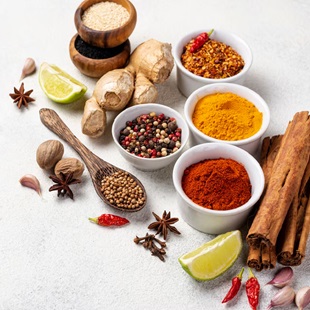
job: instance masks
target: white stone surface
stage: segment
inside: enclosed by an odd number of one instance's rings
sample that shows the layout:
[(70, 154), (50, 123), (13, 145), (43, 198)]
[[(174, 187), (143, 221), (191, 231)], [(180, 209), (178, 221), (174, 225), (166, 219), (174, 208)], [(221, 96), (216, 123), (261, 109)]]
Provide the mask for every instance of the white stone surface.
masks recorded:
[[(108, 129), (103, 138), (93, 140), (81, 134), (80, 123), (85, 99), (69, 105), (59, 105), (48, 100), (39, 86), (37, 73), (24, 80), (26, 90), (33, 89), (33, 97), (37, 100), (26, 109), (17, 110), (8, 94), (20, 85), (19, 80), (24, 61), (28, 57), (34, 58), (38, 65), (44, 61), (55, 64), (86, 84), (88, 88), (87, 97), (91, 95), (96, 80), (81, 75), (71, 62), (69, 55), (69, 41), (76, 32), (74, 24), (74, 13), (81, 1), (52, 0), (19, 0), (2, 2), (0, 16), (1, 33), (0, 76), (0, 143), (1, 181), (0, 204), (0, 310), (44, 310), (154, 309), (250, 309), (243, 286), (237, 299), (227, 306), (222, 306), (221, 301), (230, 286), (231, 279), (246, 264), (247, 246), (234, 266), (222, 276), (210, 282), (200, 283), (192, 279), (183, 271), (178, 262), (178, 256), (215, 237), (193, 230), (182, 219), (175, 225), (183, 234), (169, 236), (166, 259), (164, 263), (133, 242), (135, 235), (141, 236), (148, 232), (147, 226), (153, 221), (151, 211), (161, 214), (165, 210), (170, 210), (173, 216), (180, 217), (171, 177), (172, 167), (154, 172), (143, 172), (135, 169), (124, 161), (113, 144), (111, 133), (112, 114), (109, 114)], [(227, 29), (237, 34), (247, 41), (253, 51), (254, 61), (245, 85), (257, 92), (265, 99), (271, 109), (271, 123), (266, 135), (282, 134), (296, 112), (310, 109), (310, 35), (309, 28), (310, 3), (306, 0), (217, 1), (191, 0), (133, 0), (138, 16), (136, 28), (130, 38), (133, 48), (150, 37), (173, 44), (185, 33), (205, 27)], [(106, 160), (133, 173), (142, 180), (148, 193), (148, 206), (137, 214), (121, 214), (104, 205), (95, 193), (87, 171), (83, 175), (81, 186), (73, 186), (75, 200), (58, 198), (55, 192), (47, 192), (52, 183), (47, 174), (39, 168), (35, 159), (36, 149), (42, 141), (58, 138), (40, 123), (39, 109), (45, 107), (55, 109), (78, 138), (95, 153)], [(170, 79), (159, 88), (161, 102), (183, 113), (184, 98), (177, 89), (174, 69)], [(132, 222), (128, 226), (116, 229), (100, 227), (90, 223), (87, 218), (97, 216), (103, 213), (114, 213), (128, 218)], [(259, 309), (265, 309), (277, 289), (263, 285), (272, 278), (276, 270), (256, 273), (262, 287)], [(296, 276), (292, 286), (296, 289), (309, 284), (310, 260), (309, 241), (307, 255), (302, 265), (294, 269)], [(43, 194), (41, 198), (33, 191), (18, 184), (20, 177), (29, 173), (36, 175), (41, 182)], [(65, 143), (65, 156), (79, 157), (73, 149)], [(241, 229), (245, 238), (247, 226)], [(297, 308), (293, 305), (284, 309)], [(248, 276), (245, 271), (244, 282)]]

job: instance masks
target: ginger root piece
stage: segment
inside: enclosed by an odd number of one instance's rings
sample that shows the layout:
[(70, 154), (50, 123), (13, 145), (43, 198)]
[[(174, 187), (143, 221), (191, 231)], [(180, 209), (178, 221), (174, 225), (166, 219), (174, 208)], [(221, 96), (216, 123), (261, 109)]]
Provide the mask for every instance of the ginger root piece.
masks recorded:
[(130, 106), (146, 103), (153, 103), (157, 101), (158, 96), (158, 92), (154, 84), (149, 81), (142, 73), (138, 73), (136, 77), (135, 84), (135, 89), (129, 105)]
[(93, 96), (97, 101), (100, 107), (106, 110), (116, 111), (120, 111), (126, 106), (130, 99), (132, 95), (134, 88), (134, 75), (129, 71), (125, 69), (115, 69), (108, 72), (99, 79), (96, 84), (93, 94)]
[[(129, 63), (126, 68), (113, 70), (108, 72), (97, 81), (91, 100), (85, 106), (82, 122), (82, 132), (92, 137), (97, 137), (103, 134), (106, 120), (106, 111), (122, 111), (128, 104), (133, 105), (157, 101), (157, 90), (153, 83), (163, 83), (169, 77), (174, 65), (174, 59), (171, 51), (172, 49), (171, 44), (159, 42), (153, 38), (140, 44), (133, 52), (130, 57)], [(103, 109), (103, 113), (100, 113), (100, 109)]]
[(163, 43), (154, 39), (149, 40), (144, 42), (137, 47), (133, 52), (130, 57), (129, 63), (128, 67), (131, 72), (133, 67), (136, 74), (141, 73), (153, 83), (162, 83), (169, 77), (174, 65), (174, 59), (171, 52), (172, 48), (170, 43)]
[(94, 97), (89, 98), (85, 103), (83, 117), (81, 123), (83, 135), (84, 134), (94, 138), (101, 136), (104, 132), (106, 125), (106, 114), (105, 110), (101, 108)]

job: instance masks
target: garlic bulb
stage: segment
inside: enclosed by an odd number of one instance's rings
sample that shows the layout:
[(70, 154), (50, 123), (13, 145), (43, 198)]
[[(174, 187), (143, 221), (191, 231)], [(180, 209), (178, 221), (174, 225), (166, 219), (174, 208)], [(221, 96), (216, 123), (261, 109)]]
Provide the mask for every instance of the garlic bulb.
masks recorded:
[(299, 310), (303, 310), (308, 304), (309, 306), (310, 300), (310, 289), (309, 285), (298, 290), (295, 297), (295, 302)]
[(267, 310), (269, 310), (274, 307), (285, 306), (291, 304), (294, 300), (295, 296), (295, 292), (292, 287), (288, 286), (285, 286), (273, 297), (270, 303), (267, 308)]
[(281, 288), (291, 283), (294, 275), (294, 273), (291, 267), (283, 267), (277, 272), (273, 279), (266, 284), (267, 285), (271, 284), (272, 285)]
[(40, 184), (38, 180), (35, 176), (34, 176), (30, 174), (26, 174), (28, 175), (23, 176), (19, 181), (23, 186), (28, 187), (35, 190), (40, 196), (41, 194)]
[(31, 58), (27, 58), (25, 61), (24, 66), (22, 70), (22, 75), (21, 73), (20, 81), (26, 77), (27, 76), (35, 72), (36, 68), (36, 66), (35, 61)]

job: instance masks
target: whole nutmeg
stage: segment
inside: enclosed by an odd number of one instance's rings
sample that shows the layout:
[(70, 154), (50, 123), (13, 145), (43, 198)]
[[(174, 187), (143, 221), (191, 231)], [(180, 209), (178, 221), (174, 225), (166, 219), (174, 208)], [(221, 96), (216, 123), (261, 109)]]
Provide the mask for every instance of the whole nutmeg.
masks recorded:
[(83, 173), (84, 169), (84, 164), (79, 160), (75, 158), (64, 158), (59, 161), (58, 161), (56, 165), (55, 164), (54, 172), (57, 177), (61, 177), (60, 175), (60, 171), (61, 173), (68, 175), (66, 174), (73, 173), (73, 178), (75, 179), (79, 179)]
[(39, 146), (36, 153), (36, 159), (38, 164), (42, 169), (46, 169), (47, 170), (53, 168), (57, 162), (61, 159), (64, 153), (64, 147), (62, 143), (60, 141), (56, 140), (47, 140), (39, 145)]

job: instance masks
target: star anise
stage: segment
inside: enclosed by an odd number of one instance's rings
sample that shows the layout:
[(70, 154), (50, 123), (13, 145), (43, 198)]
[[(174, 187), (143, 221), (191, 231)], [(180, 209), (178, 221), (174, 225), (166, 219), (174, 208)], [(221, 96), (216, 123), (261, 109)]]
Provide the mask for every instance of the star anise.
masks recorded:
[(177, 218), (171, 218), (170, 212), (166, 213), (168, 212), (164, 211), (161, 219), (157, 214), (156, 215), (153, 211), (152, 213), (155, 218), (158, 221), (151, 223), (148, 227), (148, 229), (153, 229), (157, 230), (156, 235), (159, 234), (163, 235), (163, 237), (166, 241), (167, 238), (168, 230), (177, 234), (181, 234), (172, 224), (176, 223), (179, 219)]
[(17, 103), (17, 107), (20, 109), (23, 104), (26, 107), (28, 107), (28, 103), (29, 103), (36, 100), (32, 98), (31, 99), (30, 95), (33, 91), (34, 90), (30, 90), (26, 92), (25, 93), (24, 84), (25, 83), (22, 83), (18, 91), (14, 86), (14, 93), (9, 94), (12, 99), (15, 100), (12, 102)]
[[(160, 260), (165, 261), (164, 255), (166, 254), (164, 247), (166, 247), (166, 243), (156, 238), (154, 234), (149, 234), (147, 233), (145, 237), (141, 237), (141, 238), (137, 236), (134, 238), (134, 242), (137, 244), (141, 243), (142, 241), (142, 245), (147, 249), (150, 250), (153, 256), (157, 256)], [(157, 242), (160, 246), (159, 248), (156, 244)]]
[(73, 179), (73, 173), (65, 174), (61, 172), (60, 173), (60, 177), (58, 177), (54, 175), (49, 176), (50, 180), (51, 178), (55, 184), (49, 188), (49, 191), (52, 191), (57, 190), (58, 192), (58, 198), (61, 194), (63, 197), (66, 193), (72, 200), (73, 198), (73, 194), (69, 186), (70, 185), (80, 183), (82, 182), (78, 179)]

